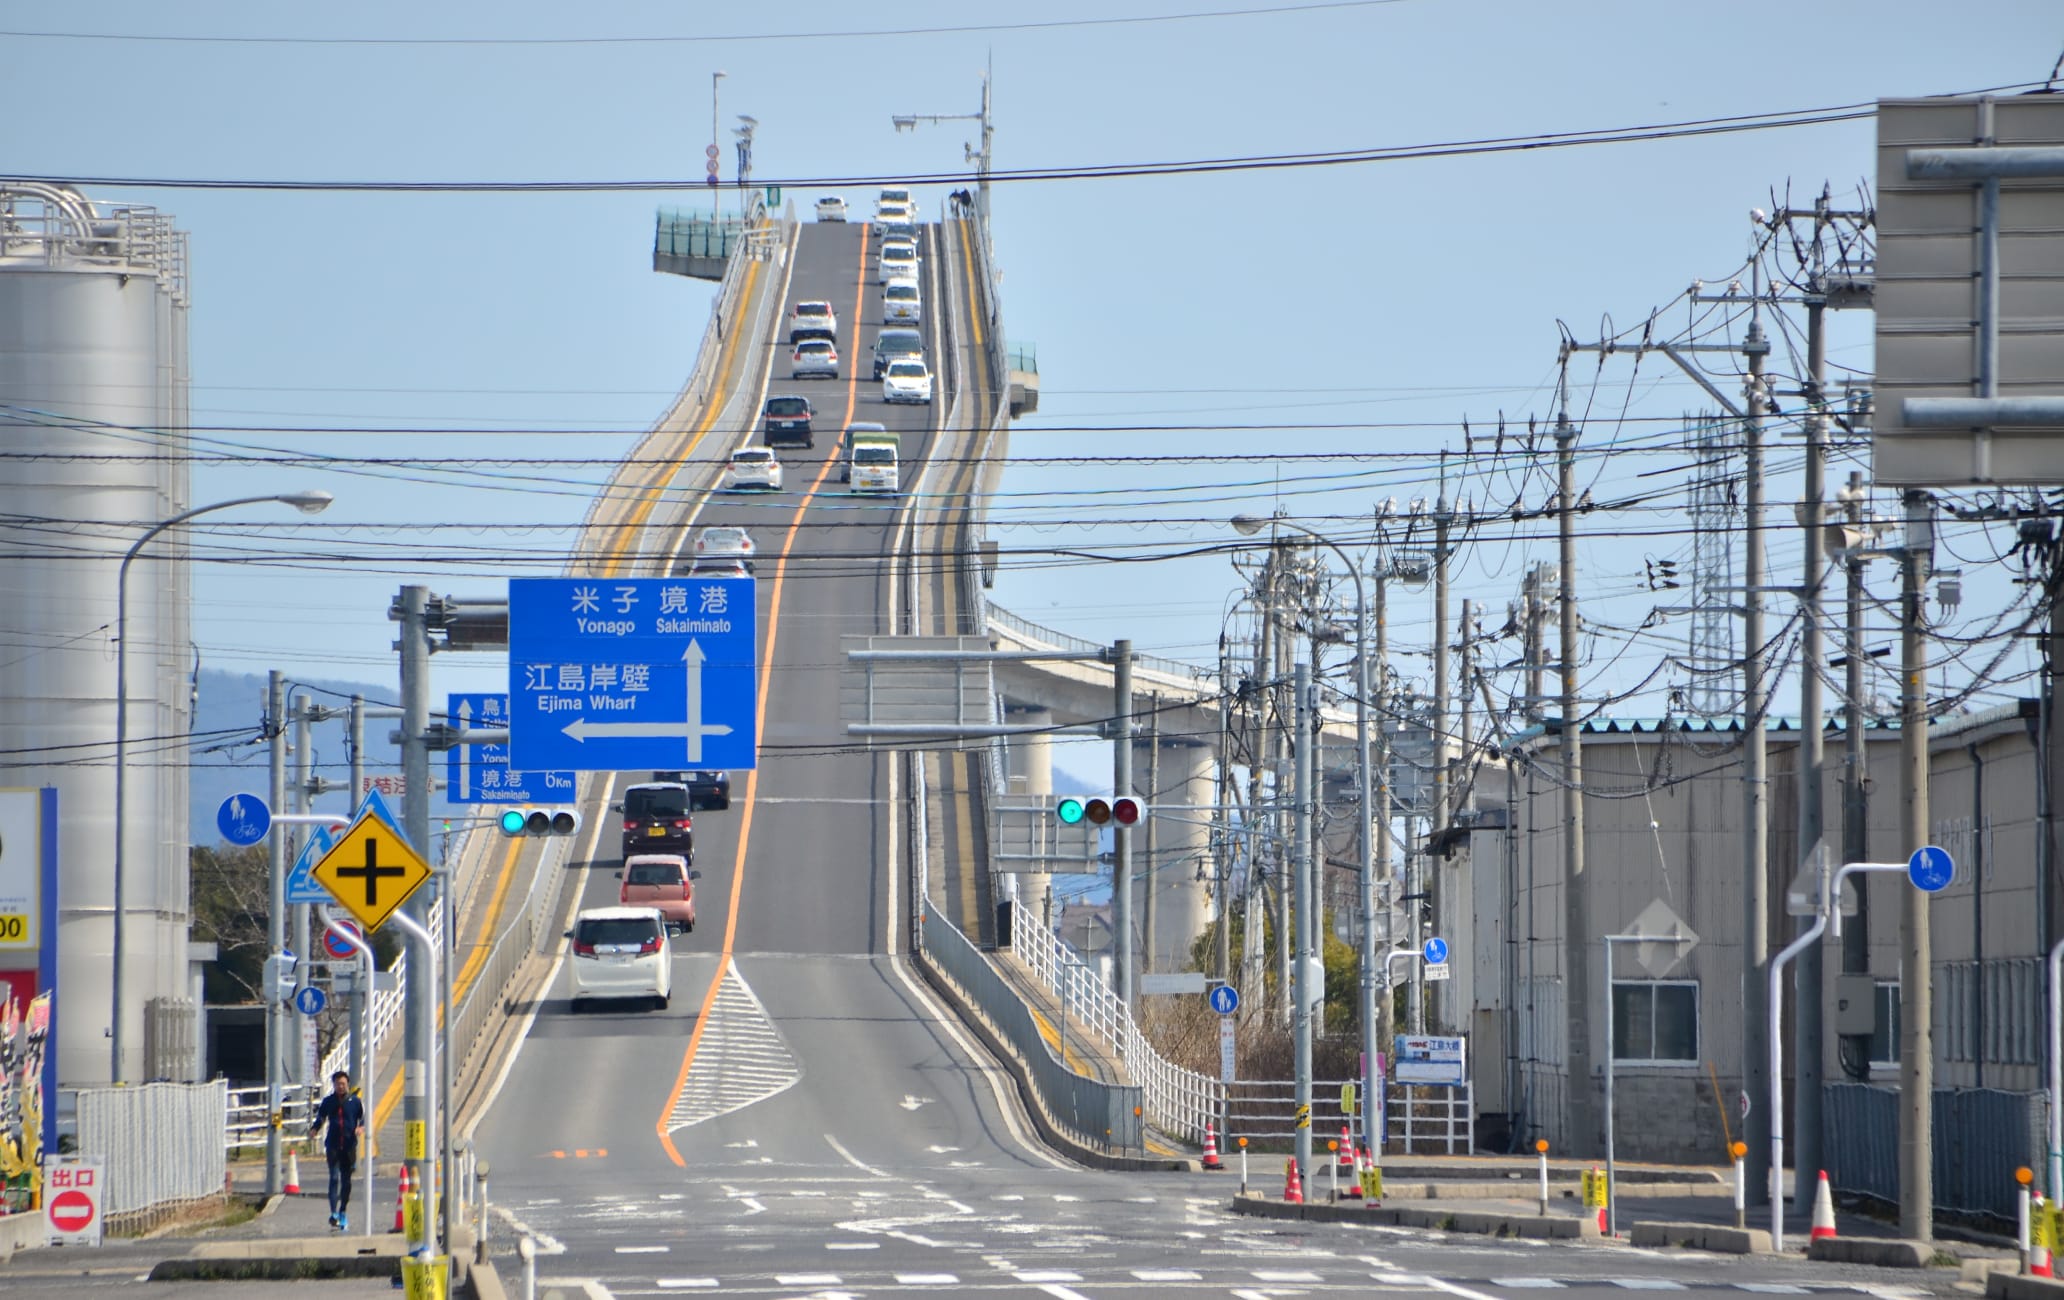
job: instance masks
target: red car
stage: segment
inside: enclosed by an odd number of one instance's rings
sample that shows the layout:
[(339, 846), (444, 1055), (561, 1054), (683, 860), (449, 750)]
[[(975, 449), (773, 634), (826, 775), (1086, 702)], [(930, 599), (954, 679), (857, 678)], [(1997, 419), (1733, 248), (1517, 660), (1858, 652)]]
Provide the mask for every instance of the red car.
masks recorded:
[(617, 874), (620, 880), (619, 903), (626, 907), (650, 907), (659, 910), (670, 931), (693, 932), (696, 918), (693, 881), (701, 874), (689, 868), (684, 857), (668, 854), (633, 855), (626, 859), (624, 869)]

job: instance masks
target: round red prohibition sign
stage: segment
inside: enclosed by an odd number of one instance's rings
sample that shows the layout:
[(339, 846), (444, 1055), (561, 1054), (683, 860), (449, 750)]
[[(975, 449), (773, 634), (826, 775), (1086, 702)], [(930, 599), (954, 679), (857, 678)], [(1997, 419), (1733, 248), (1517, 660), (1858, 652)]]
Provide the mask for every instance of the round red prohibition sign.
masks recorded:
[[(323, 936), (323, 943), (326, 955), (335, 960), (344, 960), (354, 957), (357, 953), (357, 949), (331, 930), (325, 929)], [(362, 935), (362, 929), (353, 922), (346, 921), (339, 923), (354, 933)]]
[(51, 1225), (59, 1231), (67, 1233), (79, 1233), (90, 1227), (96, 1209), (91, 1198), (84, 1193), (76, 1190), (67, 1190), (57, 1194), (50, 1202), (46, 1212)]

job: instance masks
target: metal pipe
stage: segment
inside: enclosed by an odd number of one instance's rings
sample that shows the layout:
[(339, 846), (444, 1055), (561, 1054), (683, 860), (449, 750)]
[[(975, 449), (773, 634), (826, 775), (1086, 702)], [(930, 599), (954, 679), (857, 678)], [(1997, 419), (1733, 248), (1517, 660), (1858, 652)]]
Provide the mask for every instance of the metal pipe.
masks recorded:
[(2059, 1082), (2064, 1079), (2064, 938), (2049, 949), (2047, 960), (2048, 972), (2048, 1190), (2053, 1199), (2064, 1195), (2064, 1083)]
[(1299, 661), (1293, 667), (1296, 790), (1295, 801), (1296, 834), (1293, 839), (1296, 936), (1293, 1018), (1296, 1120), (1295, 1155), (1300, 1182), (1308, 1184), (1311, 1157), (1312, 1057), (1312, 993), (1310, 986), (1312, 941), (1312, 896), (1308, 856), (1314, 773), (1311, 716), (1312, 687), (1309, 663)]
[[(362, 1035), (363, 1072), (359, 1075), (362, 1097), (376, 1096), (373, 1075), (373, 1022), (375, 954), (367, 941), (355, 930), (342, 924), (326, 904), (321, 904), (318, 911), (327, 933), (339, 935), (361, 958), (363, 976), (357, 997), (363, 1016), (363, 1028), (353, 1032)], [(373, 1236), (375, 1163), (367, 1152), (364, 1182), (364, 1234)], [(368, 1147), (373, 1135), (369, 1133)]]
[[(1113, 913), (1118, 998), (1128, 1011), (1133, 1010), (1135, 990), (1132, 921), (1132, 880), (1131, 837), (1129, 828), (1113, 821), (1114, 872)], [(1132, 795), (1132, 642), (1122, 639), (1113, 642), (1109, 655), (1114, 668), (1113, 745), (1114, 795), (1121, 797)]]

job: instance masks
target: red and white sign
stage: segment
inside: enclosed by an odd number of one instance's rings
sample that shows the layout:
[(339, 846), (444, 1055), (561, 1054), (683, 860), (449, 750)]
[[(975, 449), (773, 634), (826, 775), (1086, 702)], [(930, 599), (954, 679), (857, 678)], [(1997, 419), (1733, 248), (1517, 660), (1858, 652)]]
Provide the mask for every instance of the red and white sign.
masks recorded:
[(405, 796), (406, 786), (405, 778), (398, 774), (380, 774), (361, 776), (360, 798), (376, 790), (386, 799), (398, 799)]
[(51, 1245), (102, 1245), (103, 1226), (101, 1199), (105, 1180), (102, 1162), (98, 1159), (63, 1158), (49, 1161), (45, 1167), (45, 1205)]
[[(357, 957), (357, 949), (330, 929), (325, 928), (322, 939), (325, 955), (332, 960), (348, 960)], [(355, 934), (362, 935), (363, 931), (354, 921), (340, 920), (332, 924), (348, 929)]]

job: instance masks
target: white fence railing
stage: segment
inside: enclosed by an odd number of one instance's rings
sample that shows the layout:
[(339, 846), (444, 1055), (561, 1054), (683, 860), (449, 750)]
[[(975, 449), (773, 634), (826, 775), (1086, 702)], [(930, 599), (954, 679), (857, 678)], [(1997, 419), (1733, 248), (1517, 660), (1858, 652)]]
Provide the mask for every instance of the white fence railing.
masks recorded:
[(1133, 1080), (1142, 1087), (1148, 1121), (1163, 1132), (1184, 1140), (1201, 1143), (1207, 1123), (1216, 1121), (1225, 1099), (1222, 1083), (1168, 1061), (1157, 1053), (1122, 1003), (1096, 972), (1076, 960), (1067, 945), (1044, 928), (1029, 908), (1012, 908), (1012, 948), (1020, 961), (1061, 1004), (1064, 1011), (1088, 1029), (1122, 1060)]
[(190, 1204), (224, 1194), (226, 1174), (225, 1135), (228, 1109), (226, 1082), (217, 1080), (201, 1084), (154, 1083), (129, 1087), (80, 1090), (77, 1099), (77, 1138), (80, 1154), (102, 1159), (106, 1182), (102, 1197), (102, 1212), (112, 1228), (143, 1227)]

